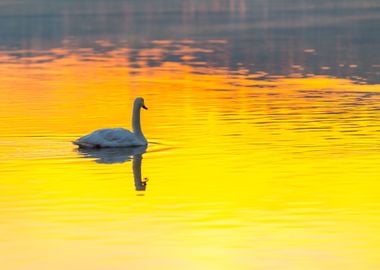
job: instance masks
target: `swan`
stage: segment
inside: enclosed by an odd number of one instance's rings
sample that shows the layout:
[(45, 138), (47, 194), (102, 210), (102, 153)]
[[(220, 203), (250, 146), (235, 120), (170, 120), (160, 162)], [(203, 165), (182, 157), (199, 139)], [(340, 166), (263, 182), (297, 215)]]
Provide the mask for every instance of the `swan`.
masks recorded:
[(100, 129), (93, 132), (87, 135), (81, 137), (75, 141), (73, 141), (73, 144), (77, 145), (81, 148), (101, 148), (120, 147), (143, 146), (149, 144), (145, 138), (141, 129), (140, 118), (140, 112), (141, 108), (148, 110), (144, 103), (144, 99), (140, 97), (137, 97), (134, 102), (132, 114), (132, 126), (133, 132), (123, 128), (110, 128)]

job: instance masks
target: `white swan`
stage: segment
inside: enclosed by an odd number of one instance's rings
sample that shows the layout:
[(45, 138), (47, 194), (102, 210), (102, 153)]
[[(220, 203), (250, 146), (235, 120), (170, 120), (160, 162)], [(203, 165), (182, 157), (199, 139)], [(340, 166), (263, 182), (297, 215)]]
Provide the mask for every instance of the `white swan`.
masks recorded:
[(133, 134), (131, 131), (121, 128), (114, 128), (100, 129), (93, 132), (80, 138), (73, 142), (73, 144), (86, 148), (98, 148), (117, 147), (121, 147), (140, 146), (147, 145), (147, 141), (143, 134), (141, 129), (140, 118), (140, 108), (148, 109), (144, 103), (144, 99), (140, 97), (137, 97), (134, 102), (132, 116), (132, 122)]

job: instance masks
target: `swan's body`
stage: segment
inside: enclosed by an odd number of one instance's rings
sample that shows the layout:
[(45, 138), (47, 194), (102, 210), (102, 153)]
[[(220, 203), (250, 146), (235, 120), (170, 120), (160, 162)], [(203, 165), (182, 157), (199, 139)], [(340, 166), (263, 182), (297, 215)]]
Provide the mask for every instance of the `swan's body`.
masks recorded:
[(143, 134), (141, 129), (140, 118), (140, 112), (141, 108), (147, 109), (144, 104), (144, 98), (136, 98), (134, 103), (132, 115), (132, 124), (133, 132), (123, 128), (114, 128), (100, 129), (82, 137), (80, 137), (77, 141), (72, 142), (80, 147), (89, 148), (100, 148), (119, 147), (142, 146), (147, 145), (147, 141)]
[(93, 132), (80, 138), (73, 143), (81, 147), (95, 148), (112, 147), (120, 147), (139, 146), (147, 144), (146, 140), (141, 139), (129, 130), (121, 128), (108, 128), (104, 129), (100, 129)]

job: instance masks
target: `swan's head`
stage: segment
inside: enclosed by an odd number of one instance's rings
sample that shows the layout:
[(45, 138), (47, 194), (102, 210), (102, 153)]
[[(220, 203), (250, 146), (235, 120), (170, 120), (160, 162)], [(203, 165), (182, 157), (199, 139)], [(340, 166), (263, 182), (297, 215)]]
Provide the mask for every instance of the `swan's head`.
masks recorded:
[(145, 106), (144, 99), (141, 97), (139, 97), (135, 99), (134, 105), (138, 107), (139, 108), (144, 108), (145, 110), (149, 109)]

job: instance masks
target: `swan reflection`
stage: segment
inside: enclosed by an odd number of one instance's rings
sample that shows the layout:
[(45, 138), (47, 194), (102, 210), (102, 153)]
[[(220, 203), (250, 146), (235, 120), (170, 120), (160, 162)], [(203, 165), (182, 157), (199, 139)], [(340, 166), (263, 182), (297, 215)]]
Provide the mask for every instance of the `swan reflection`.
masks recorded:
[(147, 178), (142, 179), (141, 169), (143, 154), (146, 152), (147, 146), (141, 146), (137, 147), (110, 148), (78, 148), (77, 150), (80, 155), (84, 158), (95, 158), (95, 162), (99, 163), (108, 164), (123, 163), (132, 160), (132, 166), (136, 191), (144, 191), (146, 188)]

